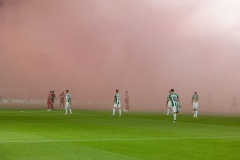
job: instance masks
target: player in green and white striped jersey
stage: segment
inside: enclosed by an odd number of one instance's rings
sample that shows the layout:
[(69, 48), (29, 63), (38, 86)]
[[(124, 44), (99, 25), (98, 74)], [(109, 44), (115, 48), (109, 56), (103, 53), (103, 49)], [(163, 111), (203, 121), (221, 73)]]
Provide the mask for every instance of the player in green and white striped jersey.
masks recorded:
[(193, 112), (194, 116), (192, 117), (197, 117), (198, 113), (198, 103), (199, 97), (197, 93), (198, 92), (194, 92), (194, 95), (192, 96), (192, 100)]
[(112, 116), (115, 116), (115, 112), (117, 106), (119, 110), (119, 116), (121, 116), (121, 109), (120, 96), (121, 96), (118, 90), (116, 90), (116, 92), (114, 96), (113, 108), (113, 112)]
[(170, 94), (169, 94), (167, 103), (167, 105), (169, 101), (171, 101), (172, 109), (173, 114), (174, 122), (176, 122), (176, 113), (178, 113), (181, 106), (180, 101), (178, 94), (174, 92), (174, 89), (172, 89), (170, 90)]
[(66, 96), (65, 94), (66, 98), (66, 102), (65, 107), (66, 112), (65, 114), (66, 116), (69, 109), (70, 115), (72, 115), (72, 111), (70, 107), (71, 103), (71, 97), (69, 93), (69, 90), (66, 90)]

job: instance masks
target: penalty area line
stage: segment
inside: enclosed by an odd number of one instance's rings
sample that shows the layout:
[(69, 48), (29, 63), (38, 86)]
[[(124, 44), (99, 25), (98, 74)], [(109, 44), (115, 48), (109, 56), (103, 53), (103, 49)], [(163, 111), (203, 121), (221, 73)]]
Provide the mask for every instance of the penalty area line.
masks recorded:
[(85, 142), (108, 141), (138, 141), (155, 140), (183, 140), (200, 139), (229, 139), (240, 138), (240, 136), (226, 136), (224, 137), (190, 137), (174, 138), (169, 137), (161, 138), (147, 138), (131, 139), (99, 139), (89, 139), (83, 140), (85, 139), (79, 140), (42, 140), (30, 141), (32, 140), (26, 141), (17, 141), (19, 140), (13, 141), (0, 141), (0, 145), (2, 143), (43, 143), (60, 142)]

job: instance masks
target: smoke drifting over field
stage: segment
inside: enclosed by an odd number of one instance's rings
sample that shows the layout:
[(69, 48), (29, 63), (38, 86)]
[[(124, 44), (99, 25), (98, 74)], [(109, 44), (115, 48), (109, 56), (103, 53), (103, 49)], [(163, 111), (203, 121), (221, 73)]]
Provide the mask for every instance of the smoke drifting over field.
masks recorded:
[[(198, 91), (200, 98), (200, 110), (206, 112), (212, 112), (216, 110), (223, 112), (231, 112), (232, 97), (240, 98), (240, 76), (238, 72), (240, 61), (239, 47), (240, 37), (240, 2), (236, 0), (213, 0), (209, 1), (195, 0), (88, 0), (34, 0), (30, 1), (24, 0), (0, 0), (0, 88), (27, 88), (28, 98), (45, 98), (50, 90), (54, 90), (58, 94), (66, 89), (70, 89), (73, 99), (88, 100), (112, 101), (115, 89), (119, 89), (123, 99), (124, 91), (129, 90), (131, 110), (165, 110), (165, 103), (168, 92), (172, 87), (179, 94), (182, 102), (183, 111), (191, 111), (191, 97), (194, 91)], [(240, 111), (237, 104), (237, 111)]]

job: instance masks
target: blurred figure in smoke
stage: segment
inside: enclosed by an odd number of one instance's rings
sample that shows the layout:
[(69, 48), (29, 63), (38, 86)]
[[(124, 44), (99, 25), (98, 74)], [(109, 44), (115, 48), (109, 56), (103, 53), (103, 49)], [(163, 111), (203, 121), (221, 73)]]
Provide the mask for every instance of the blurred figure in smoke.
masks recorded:
[(237, 111), (235, 110), (237, 110), (236, 105), (237, 107), (237, 100), (238, 100), (235, 94), (234, 95), (232, 98), (231, 105), (231, 110)]
[(63, 107), (63, 110), (65, 108), (64, 103), (64, 101), (65, 95), (63, 91), (59, 96), (60, 100), (60, 111)]
[[(172, 109), (172, 105), (171, 101), (168, 100), (168, 96), (167, 99), (166, 105), (167, 109), (167, 114), (165, 115), (169, 115), (170, 110), (173, 115)], [(171, 91), (169, 91), (169, 94), (171, 94)]]
[(51, 110), (54, 110), (54, 105), (53, 107), (54, 103), (54, 100), (58, 100), (56, 98), (55, 92), (54, 94), (54, 91), (51, 91), (51, 99), (52, 103), (51, 106)]
[(173, 121), (175, 124), (176, 120), (176, 113), (178, 113), (181, 106), (180, 101), (178, 94), (174, 92), (174, 89), (171, 89), (170, 92), (169, 97), (168, 95), (167, 105), (170, 100), (171, 102), (173, 115), (174, 121)]
[(112, 116), (115, 116), (115, 112), (117, 106), (119, 110), (119, 118), (121, 115), (121, 109), (120, 96), (121, 96), (118, 90), (116, 90), (116, 92), (114, 96), (113, 107), (113, 112)]
[(52, 102), (51, 99), (51, 90), (49, 94), (48, 93), (47, 104), (47, 111), (50, 111), (51, 109)]
[(128, 91), (126, 91), (125, 94), (125, 100), (124, 98), (125, 103), (125, 107), (124, 111), (127, 112), (129, 111), (129, 100)]
[(198, 113), (198, 103), (199, 97), (197, 93), (198, 92), (194, 92), (194, 95), (192, 97), (192, 103), (194, 116), (192, 117), (197, 117)]

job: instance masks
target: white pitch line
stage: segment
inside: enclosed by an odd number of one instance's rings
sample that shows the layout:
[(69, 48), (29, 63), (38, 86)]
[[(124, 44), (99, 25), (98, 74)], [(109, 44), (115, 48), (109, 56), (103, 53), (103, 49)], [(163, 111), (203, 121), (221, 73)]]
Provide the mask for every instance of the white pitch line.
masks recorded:
[(102, 141), (137, 141), (154, 140), (181, 140), (198, 139), (227, 139), (240, 138), (240, 136), (226, 136), (224, 137), (190, 137), (176, 138), (172, 138), (168, 137), (164, 138), (148, 138), (132, 139), (100, 139), (78, 140), (46, 140), (30, 141), (0, 141), (0, 143), (42, 143), (59, 142), (85, 142)]

